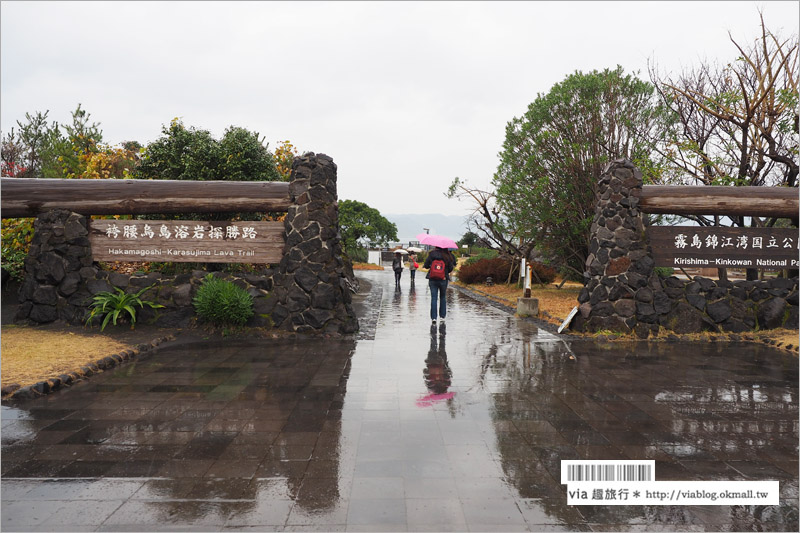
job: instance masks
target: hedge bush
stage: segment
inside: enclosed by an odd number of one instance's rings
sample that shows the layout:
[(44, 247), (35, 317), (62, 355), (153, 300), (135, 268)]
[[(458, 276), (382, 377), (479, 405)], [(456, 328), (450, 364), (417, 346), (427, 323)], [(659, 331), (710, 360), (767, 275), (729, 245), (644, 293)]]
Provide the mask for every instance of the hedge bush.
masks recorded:
[[(533, 270), (541, 281), (543, 283), (550, 283), (554, 281), (557, 273), (556, 269), (541, 263), (533, 261), (529, 263)], [(536, 278), (532, 276), (532, 282), (536, 284)]]
[[(496, 257), (489, 259), (480, 259), (470, 264), (466, 263), (459, 268), (458, 275), (458, 279), (464, 283), (470, 284), (479, 283), (484, 283), (490, 275), (495, 283), (505, 283), (508, 277), (512, 264), (510, 260), (503, 258)], [(518, 268), (510, 280), (512, 283), (518, 280)]]
[[(512, 264), (511, 259), (495, 257), (480, 259), (472, 263), (468, 262), (462, 265), (458, 273), (458, 279), (463, 282), (468, 284), (479, 283), (484, 283), (487, 277), (491, 276), (495, 283), (505, 283), (508, 279), (509, 270)], [(555, 278), (557, 273), (555, 269), (541, 263), (535, 262), (528, 262), (543, 283), (551, 283)], [(511, 281), (513, 284), (519, 280), (518, 268), (512, 276)], [(537, 282), (534, 277), (533, 282)]]

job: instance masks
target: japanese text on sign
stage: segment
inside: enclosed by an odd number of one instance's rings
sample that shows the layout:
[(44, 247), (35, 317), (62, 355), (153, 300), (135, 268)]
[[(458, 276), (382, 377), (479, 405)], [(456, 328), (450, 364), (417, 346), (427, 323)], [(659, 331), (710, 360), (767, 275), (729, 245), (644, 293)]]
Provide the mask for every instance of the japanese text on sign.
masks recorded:
[(206, 226), (197, 224), (192, 227), (188, 225), (176, 225), (172, 230), (165, 224), (158, 225), (158, 234), (150, 224), (144, 224), (140, 231), (140, 226), (131, 224), (120, 227), (116, 223), (107, 225), (105, 232), (109, 238), (137, 239), (141, 237), (151, 239), (157, 236), (166, 239), (207, 239), (234, 239), (238, 238), (249, 239), (256, 239), (257, 233), (253, 226), (245, 226), (241, 228), (237, 225), (229, 225), (224, 228), (217, 226)]
[(90, 222), (90, 238), (93, 259), (99, 261), (128, 261), (132, 260), (182, 262), (274, 263), (280, 261), (285, 243), (283, 222), (234, 222), (126, 220), (96, 220)]
[(753, 236), (751, 241), (747, 235), (740, 235), (736, 237), (725, 236), (719, 237), (715, 234), (707, 235), (704, 240), (696, 233), (692, 235), (691, 241), (687, 241), (688, 235), (680, 232), (674, 239), (674, 244), (676, 249), (695, 248), (700, 249), (704, 247), (712, 249), (734, 247), (738, 249), (747, 249), (749, 244), (752, 249), (775, 248), (796, 248), (795, 239), (791, 237), (784, 237), (780, 245), (775, 236), (770, 236), (768, 242), (764, 243), (764, 237), (758, 236)]
[(797, 229), (785, 228), (734, 228), (712, 227), (651, 227), (646, 229), (655, 266), (680, 267), (686, 266), (726, 268), (732, 267), (749, 268), (770, 268), (775, 269), (798, 268), (798, 247), (800, 243)]

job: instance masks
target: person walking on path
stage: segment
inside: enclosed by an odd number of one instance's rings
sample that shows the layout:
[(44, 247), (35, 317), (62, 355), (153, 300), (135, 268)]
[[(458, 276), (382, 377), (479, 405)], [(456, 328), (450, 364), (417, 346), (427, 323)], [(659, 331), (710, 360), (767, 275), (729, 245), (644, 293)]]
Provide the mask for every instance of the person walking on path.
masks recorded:
[(429, 286), (431, 293), (431, 307), (430, 314), (432, 322), (435, 324), (437, 319), (437, 299), (438, 301), (438, 316), (442, 324), (445, 320), (447, 308), (446, 301), (446, 290), (450, 278), (450, 274), (455, 266), (455, 261), (453, 255), (448, 251), (442, 248), (437, 247), (429, 253), (423, 267), (429, 269), (428, 273), (426, 277), (429, 281)]
[(395, 273), (396, 289), (400, 290), (400, 281), (402, 273), (403, 267), (403, 261), (402, 256), (399, 252), (395, 252), (394, 258), (392, 263), (392, 267)]
[(418, 267), (417, 261), (417, 257), (416, 253), (411, 252), (408, 257), (411, 285), (414, 286), (415, 282), (415, 274)]

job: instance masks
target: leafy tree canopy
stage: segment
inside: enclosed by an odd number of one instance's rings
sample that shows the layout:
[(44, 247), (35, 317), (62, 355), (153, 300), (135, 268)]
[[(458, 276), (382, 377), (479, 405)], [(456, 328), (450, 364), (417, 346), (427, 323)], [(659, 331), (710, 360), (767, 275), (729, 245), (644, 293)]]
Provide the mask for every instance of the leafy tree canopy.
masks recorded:
[(478, 242), (479, 236), (475, 233), (471, 231), (467, 231), (457, 243), (457, 244), (462, 245), (473, 246)]
[(386, 245), (389, 241), (397, 241), (397, 226), (382, 216), (379, 211), (364, 203), (352, 200), (340, 200), (339, 205), (339, 222), (342, 239), (345, 249), (351, 250), (359, 247)]
[(533, 243), (559, 266), (569, 268), (575, 273), (582, 273), (588, 252), (589, 231), (594, 212), (596, 182), (608, 161), (623, 157), (630, 159), (650, 177), (661, 178), (660, 162), (651, 158), (653, 139), (659, 139), (659, 130), (664, 127), (665, 115), (655, 102), (653, 86), (623, 72), (621, 67), (611, 70), (573, 73), (545, 94), (541, 94), (530, 104), (526, 113), (508, 123), (499, 166), (493, 179), (498, 209), (507, 228), (519, 240)]
[(145, 149), (143, 159), (136, 172), (136, 177), (147, 179), (256, 181), (277, 181), (281, 179), (272, 156), (263, 140), (259, 140), (258, 134), (239, 127), (229, 127), (219, 142), (206, 130), (185, 127), (181, 120), (176, 118), (171, 121), (170, 125), (162, 128), (162, 137), (151, 143)]
[(112, 147), (102, 143), (103, 135), (99, 123), (90, 122), (90, 114), (79, 105), (72, 113), (72, 123), (61, 125), (54, 121), (48, 122), (49, 111), (25, 114), (25, 122), (17, 121), (18, 128), (3, 135), (2, 146), (3, 158), (2, 175), (13, 177), (77, 179), (118, 178), (128, 177), (138, 155), (138, 143), (127, 143), (122, 147)]

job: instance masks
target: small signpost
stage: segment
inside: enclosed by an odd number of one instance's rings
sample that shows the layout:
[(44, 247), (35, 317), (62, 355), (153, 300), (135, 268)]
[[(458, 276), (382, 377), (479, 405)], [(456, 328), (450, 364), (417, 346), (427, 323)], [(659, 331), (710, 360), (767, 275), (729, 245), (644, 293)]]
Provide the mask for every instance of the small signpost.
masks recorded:
[(656, 266), (662, 266), (679, 268), (692, 267), (728, 268), (757, 268), (778, 270), (798, 268), (798, 230), (793, 228), (750, 228), (674, 226), (670, 227), (650, 227), (646, 229)]
[(278, 263), (282, 257), (284, 245), (284, 222), (222, 221), (92, 220), (89, 227), (89, 237), (94, 261), (196, 262), (251, 263)]

